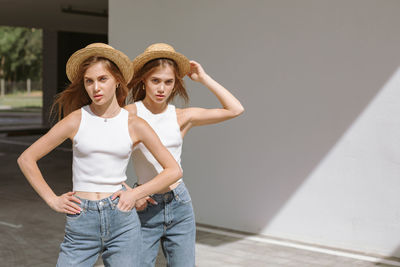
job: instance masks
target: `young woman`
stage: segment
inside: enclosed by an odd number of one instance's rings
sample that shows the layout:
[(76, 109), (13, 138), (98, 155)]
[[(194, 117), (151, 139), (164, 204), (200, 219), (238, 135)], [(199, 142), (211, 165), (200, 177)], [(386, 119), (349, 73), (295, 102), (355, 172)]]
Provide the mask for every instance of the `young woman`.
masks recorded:
[[(61, 245), (57, 266), (93, 266), (101, 252), (105, 266), (140, 266), (140, 247), (142, 243), (140, 231), (140, 223), (134, 208), (136, 200), (166, 188), (181, 177), (181, 171), (177, 163), (148, 124), (136, 116), (129, 116), (128, 112), (122, 108), (128, 91), (125, 83), (132, 78), (132, 66), (128, 56), (106, 44), (96, 43), (75, 52), (66, 63), (67, 75), (71, 83), (67, 89), (61, 93), (55, 103), (64, 116), (51, 130), (25, 150), (18, 159), (18, 163), (23, 173), (34, 189), (53, 210), (66, 214), (65, 238)], [(68, 138), (73, 141), (73, 191), (57, 196), (47, 184), (38, 168), (37, 161)], [(124, 184), (126, 177), (125, 172), (133, 146), (140, 142), (145, 145), (163, 167), (165, 169), (151, 181), (138, 188), (132, 189)]]
[[(217, 123), (240, 115), (244, 110), (239, 101), (227, 90), (209, 76), (197, 62), (188, 60), (184, 55), (176, 52), (172, 46), (163, 43), (150, 45), (144, 53), (135, 58), (133, 65), (135, 74), (128, 87), (131, 88), (131, 97), (135, 103), (124, 107), (146, 120), (159, 136), (162, 142), (169, 150), (179, 164), (181, 154), (183, 138), (190, 129), (195, 126)], [(169, 266), (178, 267), (195, 266), (195, 220), (190, 195), (181, 179), (165, 190), (161, 191), (154, 195), (137, 201), (136, 206), (142, 226), (142, 235), (143, 241), (141, 266), (154, 266), (159, 247), (159, 243), (161, 239), (162, 248)], [(199, 82), (209, 89), (220, 101), (222, 108), (217, 109), (191, 108), (178, 109), (169, 103), (177, 96), (181, 96), (187, 103), (188, 97), (182, 78), (187, 74), (193, 81)], [(162, 171), (162, 167), (143, 145), (139, 144), (132, 153), (134, 169), (138, 178), (138, 184), (144, 184)]]

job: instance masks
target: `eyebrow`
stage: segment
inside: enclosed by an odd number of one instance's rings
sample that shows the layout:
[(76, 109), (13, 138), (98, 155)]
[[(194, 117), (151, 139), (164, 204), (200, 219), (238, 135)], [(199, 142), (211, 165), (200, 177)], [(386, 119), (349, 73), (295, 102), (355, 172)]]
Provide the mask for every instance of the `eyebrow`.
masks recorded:
[[(103, 74), (98, 76), (96, 77), (98, 78), (109, 77), (109, 74)], [(94, 79), (88, 76), (84, 76), (84, 79)]]
[[(151, 79), (158, 79), (163, 80), (161, 77), (157, 76), (150, 76)], [(172, 78), (166, 79), (166, 81), (170, 80), (174, 80), (176, 78), (174, 77)]]

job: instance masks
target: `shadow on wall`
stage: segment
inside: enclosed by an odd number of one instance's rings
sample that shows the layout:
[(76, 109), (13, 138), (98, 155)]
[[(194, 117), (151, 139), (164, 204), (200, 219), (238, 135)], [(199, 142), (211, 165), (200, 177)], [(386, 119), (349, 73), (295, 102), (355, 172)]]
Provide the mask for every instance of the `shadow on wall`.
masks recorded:
[[(196, 154), (185, 154), (184, 168), (191, 170), (185, 176), (190, 178), (185, 180), (192, 192), (198, 222), (233, 229), (242, 230), (305, 242), (361, 251), (369, 253), (368, 249), (363, 250), (362, 244), (367, 243), (366, 247), (380, 246), (382, 232), (364, 234), (395, 222), (395, 218), (390, 216), (395, 210), (392, 204), (396, 198), (392, 191), (398, 183), (391, 178), (399, 171), (395, 165), (389, 170), (386, 165), (398, 162), (395, 156), (400, 155), (396, 146), (397, 118), (400, 95), (396, 91), (400, 83), (390, 84), (400, 74), (398, 69), (389, 81), (389, 93), (383, 86), (396, 68), (394, 60), (392, 64), (371, 66), (356, 73), (353, 83), (335, 91), (324, 90), (320, 80), (313, 85), (320, 89), (311, 94), (280, 90), (273, 99), (265, 99), (262, 108), (248, 105), (243, 101), (246, 111), (243, 117), (218, 127), (205, 127), (194, 130), (187, 138), (186, 144), (204, 139), (207, 135), (221, 141), (218, 150), (206, 145), (206, 141), (196, 148)], [(381, 248), (381, 255), (388, 255), (394, 243), (399, 243), (386, 231)], [(249, 130), (248, 136), (238, 136), (233, 130), (236, 124)], [(236, 155), (235, 161), (215, 163), (212, 159), (219, 158), (223, 159), (228, 155)], [(356, 78), (364, 72), (374, 74), (363, 81)], [(396, 249), (390, 254), (399, 257), (400, 250)], [(251, 116), (259, 118), (257, 126)], [(211, 159), (207, 157), (211, 150), (214, 155)], [(202, 177), (191, 178), (200, 172)], [(244, 177), (238, 181), (230, 177)], [(238, 144), (238, 140), (244, 140), (244, 145)], [(386, 206), (382, 213), (379, 206)], [(389, 240), (391, 245), (383, 244)]]

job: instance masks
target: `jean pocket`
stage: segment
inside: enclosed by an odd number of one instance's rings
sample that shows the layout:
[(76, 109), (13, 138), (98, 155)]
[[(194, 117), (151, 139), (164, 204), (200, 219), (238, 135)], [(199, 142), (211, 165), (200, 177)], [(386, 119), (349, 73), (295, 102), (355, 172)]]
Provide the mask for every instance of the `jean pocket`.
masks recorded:
[(70, 220), (76, 220), (80, 218), (84, 213), (83, 209), (79, 214), (66, 214), (66, 218)]
[(183, 191), (178, 193), (175, 192), (175, 199), (180, 203), (186, 204), (187, 203), (191, 202), (191, 198), (189, 192), (186, 190)]

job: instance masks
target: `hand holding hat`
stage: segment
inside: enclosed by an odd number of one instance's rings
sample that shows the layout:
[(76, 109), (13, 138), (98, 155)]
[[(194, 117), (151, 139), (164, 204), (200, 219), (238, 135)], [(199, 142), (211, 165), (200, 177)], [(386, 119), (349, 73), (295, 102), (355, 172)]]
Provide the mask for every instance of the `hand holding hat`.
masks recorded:
[(187, 74), (189, 78), (193, 80), (193, 81), (200, 82), (204, 80), (206, 78), (207, 74), (204, 70), (203, 68), (198, 62), (191, 60), (190, 63), (190, 70), (188, 74)]

